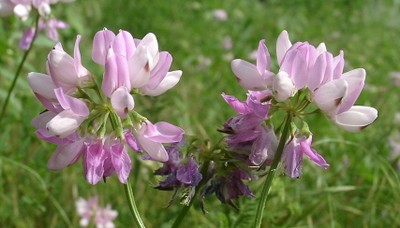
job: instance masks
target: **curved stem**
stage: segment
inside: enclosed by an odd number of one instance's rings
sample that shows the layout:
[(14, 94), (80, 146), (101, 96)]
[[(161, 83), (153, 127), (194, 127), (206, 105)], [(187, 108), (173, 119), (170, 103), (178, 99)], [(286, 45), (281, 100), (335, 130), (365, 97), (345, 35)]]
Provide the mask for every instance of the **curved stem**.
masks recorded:
[(2, 122), (6, 109), (7, 106), (13, 90), (14, 90), (18, 77), (20, 73), (27, 58), (27, 57), (31, 50), (36, 39), (36, 38), (38, 31), (39, 13), (38, 15), (35, 22), (35, 29), (32, 41), (29, 46), (29, 47), (25, 52), (21, 61), (14, 76), (12, 83), (8, 91), (7, 96), (3, 104), (0, 115), (0, 123)]
[(275, 154), (274, 159), (270, 168), (262, 190), (261, 199), (258, 205), (255, 222), (255, 227), (259, 228), (261, 227), (263, 214), (265, 207), (270, 188), (274, 177), (276, 172), (276, 169), (281, 159), (286, 141), (289, 135), (290, 130), (291, 120), (292, 117), (290, 111), (287, 115), (285, 124), (279, 143), (277, 150)]
[(128, 179), (126, 184), (124, 185), (127, 198), (128, 198), (129, 206), (132, 215), (133, 215), (136, 226), (136, 227), (145, 228), (145, 226), (141, 218), (138, 210), (136, 205), (132, 189), (130, 184), (129, 179)]

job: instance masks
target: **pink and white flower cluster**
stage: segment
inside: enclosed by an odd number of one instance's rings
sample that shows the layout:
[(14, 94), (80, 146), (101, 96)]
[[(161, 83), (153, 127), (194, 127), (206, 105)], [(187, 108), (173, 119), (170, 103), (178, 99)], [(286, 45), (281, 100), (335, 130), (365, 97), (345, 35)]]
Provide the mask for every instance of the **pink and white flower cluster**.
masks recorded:
[(169, 71), (172, 61), (172, 56), (167, 52), (159, 51), (157, 37), (150, 32), (142, 39), (134, 39), (130, 33), (122, 30), (116, 35), (110, 31), (105, 29), (96, 33), (93, 43), (92, 60), (104, 68), (103, 79), (101, 89), (97, 86), (96, 79), (82, 64), (79, 46), (81, 36), (77, 36), (73, 57), (65, 52), (59, 42), (49, 54), (47, 62), (47, 75), (33, 72), (28, 75), (28, 81), (37, 98), (47, 109), (32, 121), (36, 129), (36, 133), (39, 138), (57, 145), (57, 149), (48, 162), (48, 168), (52, 170), (60, 170), (82, 158), (86, 178), (90, 184), (94, 184), (116, 172), (121, 183), (126, 183), (132, 166), (130, 157), (127, 150), (128, 145), (135, 151), (144, 151), (154, 160), (163, 162), (168, 160), (168, 154), (162, 143), (172, 143), (181, 141), (184, 131), (180, 128), (166, 122), (159, 122), (154, 124), (134, 110), (135, 104), (134, 100), (141, 95), (157, 96), (165, 92), (177, 84), (183, 71)]
[(108, 205), (104, 208), (100, 207), (98, 201), (98, 197), (91, 197), (86, 200), (82, 198), (80, 198), (75, 202), (76, 208), (78, 214), (81, 218), (79, 222), (81, 227), (87, 227), (93, 222), (96, 226), (96, 228), (115, 228), (113, 221), (118, 215), (118, 211), (112, 210), (110, 205)]
[[(362, 90), (365, 83), (366, 71), (361, 68), (342, 73), (345, 65), (343, 50), (337, 57), (328, 52), (324, 43), (316, 47), (306, 42), (298, 42), (292, 45), (287, 32), (283, 31), (278, 38), (276, 48), (276, 55), (279, 68), (276, 72), (271, 70), (271, 58), (264, 39), (259, 42), (256, 58), (256, 65), (241, 59), (234, 59), (231, 64), (232, 70), (241, 86), (248, 91), (247, 100), (243, 102), (232, 96), (223, 95), (224, 99), (238, 114), (227, 121), (221, 131), (228, 134), (226, 141), (233, 157), (246, 163), (249, 167), (254, 166), (264, 168), (270, 165), (273, 161), (282, 129), (273, 127), (275, 122), (282, 127), (284, 123), (277, 113), (285, 111), (290, 117), (291, 124), (289, 138), (286, 142), (283, 150), (282, 161), (286, 175), (297, 179), (301, 174), (303, 155), (307, 156), (315, 164), (323, 168), (328, 168), (329, 164), (312, 147), (312, 135), (303, 117), (315, 113), (320, 110), (326, 114), (330, 120), (342, 129), (352, 132), (360, 131), (375, 121), (377, 117), (377, 111), (374, 107), (354, 105)], [(314, 104), (315, 110), (310, 110), (310, 104)]]
[(51, 17), (51, 5), (61, 2), (71, 2), (75, 0), (0, 0), (0, 17), (8, 16), (14, 14), (23, 21), (26, 21), (29, 17), (30, 13), (33, 9), (38, 12), (40, 17), (38, 23), (37, 27), (38, 31), (35, 32), (35, 27), (31, 27), (25, 30), (19, 44), (20, 49), (27, 50), (38, 32), (44, 30), (47, 37), (54, 41), (59, 41), (58, 29), (64, 29), (68, 28), (68, 24), (53, 17)]

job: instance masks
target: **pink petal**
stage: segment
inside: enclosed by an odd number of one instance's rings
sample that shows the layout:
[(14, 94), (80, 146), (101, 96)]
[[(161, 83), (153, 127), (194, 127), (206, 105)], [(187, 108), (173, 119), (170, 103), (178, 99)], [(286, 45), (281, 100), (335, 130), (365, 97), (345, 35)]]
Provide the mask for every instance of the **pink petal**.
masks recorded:
[(164, 162), (168, 161), (169, 156), (164, 147), (161, 143), (153, 141), (144, 136), (144, 132), (145, 132), (147, 128), (147, 124), (143, 124), (141, 128), (135, 135), (135, 137), (138, 143), (143, 150), (148, 153), (151, 158), (157, 161)]
[(239, 101), (236, 97), (228, 95), (227, 95), (224, 93), (221, 94), (224, 100), (236, 111), (241, 114), (249, 113), (251, 111), (247, 104), (244, 102)]
[(136, 46), (133, 39), (132, 35), (129, 32), (122, 30), (121, 29), (115, 38), (112, 47), (113, 48), (115, 53), (124, 57), (127, 59), (130, 59), (133, 55), (134, 51), (136, 50)]
[(281, 66), (283, 60), (287, 51), (292, 45), (288, 34), (286, 30), (282, 31), (277, 40), (276, 48), (278, 64)]
[(81, 155), (84, 140), (82, 139), (75, 142), (68, 144), (63, 145), (59, 145), (48, 162), (47, 167), (48, 169), (53, 170), (60, 170), (71, 164), (78, 159), (76, 158)]
[(56, 115), (56, 116), (47, 123), (46, 127), (51, 134), (58, 137), (63, 138), (68, 136), (77, 130), (84, 119), (82, 116), (77, 115), (71, 111), (69, 110), (65, 110)]
[(307, 81), (307, 85), (310, 90), (313, 91), (318, 88), (321, 84), (322, 80), (323, 80), (326, 68), (326, 59), (325, 54), (320, 54), (322, 55), (319, 55), (313, 67), (310, 71), (309, 77), (308, 77)]
[(338, 114), (339, 114), (350, 109), (358, 98), (364, 86), (365, 82), (366, 73), (364, 69), (360, 68), (349, 71), (343, 74), (341, 78), (342, 78), (347, 81), (348, 87), (348, 92), (346, 96), (344, 97), (342, 102), (337, 113)]
[(28, 82), (34, 93), (35, 93), (39, 94), (48, 99), (56, 99), (55, 93), (54, 92), (54, 88), (55, 90), (56, 86), (53, 82), (51, 77), (47, 75), (39, 73), (32, 72), (28, 74)]
[(266, 90), (268, 85), (266, 81), (259, 73), (256, 66), (246, 61), (240, 59), (236, 59), (231, 62), (231, 67), (233, 72), (236, 76), (239, 83), (244, 89), (257, 91), (260, 90)]
[(260, 75), (263, 75), (265, 71), (270, 69), (271, 63), (270, 55), (268, 50), (265, 44), (265, 40), (261, 40), (259, 43), (257, 54), (257, 69)]
[(126, 183), (130, 173), (132, 166), (131, 160), (129, 155), (126, 150), (126, 149), (122, 143), (115, 144), (115, 143), (109, 147), (109, 152), (111, 156), (111, 160), (114, 168), (118, 175), (118, 177), (121, 183)]
[(111, 46), (111, 44), (115, 38), (115, 34), (111, 31), (106, 29), (103, 29), (103, 30), (96, 33), (93, 42), (92, 58), (94, 62), (104, 66), (106, 61), (106, 58), (108, 50)]
[(77, 98), (64, 94), (63, 90), (62, 88), (58, 88), (54, 90), (54, 91), (58, 101), (62, 107), (66, 110), (70, 110), (76, 115), (80, 116), (85, 117), (89, 115), (89, 110), (85, 102)]
[(154, 69), (151, 72), (151, 76), (150, 81), (145, 86), (149, 89), (155, 89), (161, 82), (166, 76), (171, 66), (172, 62), (172, 56), (167, 52), (160, 52), (160, 57), (158, 62)]
[(147, 86), (145, 87), (140, 88), (141, 92), (146, 95), (152, 96), (156, 96), (160, 95), (164, 93), (168, 90), (175, 86), (179, 81), (182, 75), (182, 71), (178, 70), (176, 71), (168, 72), (165, 77), (158, 85), (158, 86), (153, 89), (149, 89)]
[(176, 126), (166, 122), (159, 122), (153, 125), (152, 123), (148, 121), (146, 130), (144, 132), (144, 137), (151, 140), (155, 142), (164, 143), (170, 143), (177, 142), (181, 141), (184, 133), (184, 130)]

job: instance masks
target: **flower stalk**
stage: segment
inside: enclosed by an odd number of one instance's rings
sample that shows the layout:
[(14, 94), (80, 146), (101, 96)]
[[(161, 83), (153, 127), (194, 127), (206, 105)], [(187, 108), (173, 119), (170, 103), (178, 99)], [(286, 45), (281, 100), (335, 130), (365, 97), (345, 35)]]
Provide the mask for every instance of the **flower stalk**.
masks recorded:
[(136, 226), (136, 227), (145, 228), (145, 226), (141, 218), (138, 210), (136, 205), (133, 193), (129, 179), (128, 179), (126, 184), (124, 184), (126, 195), (128, 199), (129, 205), (130, 210), (135, 222)]
[(279, 143), (274, 159), (270, 168), (262, 190), (261, 197), (261, 199), (258, 205), (255, 221), (255, 226), (253, 227), (261, 228), (263, 214), (271, 185), (276, 172), (277, 167), (281, 159), (284, 149), (284, 147), (289, 135), (292, 118), (292, 113), (288, 111), (285, 121), (284, 129), (283, 130)]
[(36, 39), (38, 30), (39, 22), (40, 15), (38, 14), (35, 20), (35, 29), (33, 37), (28, 49), (26, 50), (18, 67), (15, 73), (13, 80), (9, 89), (7, 93), (7, 96), (3, 104), (0, 115), (0, 123), (1, 123), (4, 117), (7, 106), (12, 93), (16, 85), (17, 80), (23, 67), (26, 60), (29, 54), (32, 49), (34, 43)]

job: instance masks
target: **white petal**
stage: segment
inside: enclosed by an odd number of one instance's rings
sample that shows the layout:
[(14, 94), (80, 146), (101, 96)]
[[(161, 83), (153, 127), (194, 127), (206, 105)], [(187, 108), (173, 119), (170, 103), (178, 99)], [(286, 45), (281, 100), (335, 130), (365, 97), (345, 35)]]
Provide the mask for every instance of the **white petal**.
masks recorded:
[(20, 19), (24, 21), (28, 18), (31, 7), (26, 5), (19, 4), (14, 7), (14, 12), (16, 16), (20, 18)]
[(47, 123), (46, 127), (51, 134), (61, 138), (63, 138), (67, 136), (76, 131), (84, 119), (84, 118), (73, 113), (72, 111), (68, 110), (64, 110), (57, 115)]
[(347, 94), (348, 88), (347, 82), (343, 79), (337, 79), (339, 80), (334, 80), (327, 83), (320, 87), (314, 92), (313, 97), (313, 101), (317, 104), (320, 109), (326, 112), (330, 115), (334, 115), (337, 108), (341, 103), (344, 96)]
[(378, 112), (375, 108), (367, 106), (353, 106), (347, 111), (342, 113), (335, 116), (334, 122), (341, 128), (350, 132), (357, 132), (363, 129), (375, 121), (375, 120), (378, 116)]
[(140, 89), (143, 94), (151, 96), (157, 96), (165, 92), (175, 86), (179, 81), (182, 75), (182, 71), (178, 70), (176, 71), (168, 72), (166, 76), (165, 77), (156, 88), (152, 89), (146, 88), (148, 87), (144, 87)]
[(280, 66), (287, 51), (292, 45), (288, 34), (286, 30), (285, 30), (283, 31), (282, 31), (277, 40), (276, 49), (277, 55), (277, 59)]
[(231, 67), (233, 72), (236, 76), (240, 85), (245, 89), (250, 90), (257, 91), (262, 90), (266, 90), (268, 85), (266, 81), (262, 77), (259, 73), (256, 66), (246, 61), (240, 59), (236, 59), (231, 62)]
[(325, 43), (323, 43), (323, 42), (319, 44), (317, 48), (317, 56), (318, 56), (323, 53), (326, 52), (327, 52), (326, 46)]
[(133, 56), (129, 61), (128, 63), (130, 78), (131, 86), (134, 88), (139, 88), (143, 86), (149, 81), (150, 77), (150, 64), (149, 62), (153, 61), (150, 53), (148, 49), (144, 46), (139, 46), (136, 50)]
[(275, 99), (279, 102), (285, 101), (287, 99), (293, 95), (295, 90), (295, 87), (292, 80), (291, 80), (286, 72), (281, 71), (274, 77), (273, 78), (273, 88)]

